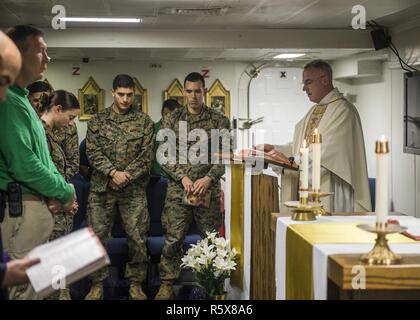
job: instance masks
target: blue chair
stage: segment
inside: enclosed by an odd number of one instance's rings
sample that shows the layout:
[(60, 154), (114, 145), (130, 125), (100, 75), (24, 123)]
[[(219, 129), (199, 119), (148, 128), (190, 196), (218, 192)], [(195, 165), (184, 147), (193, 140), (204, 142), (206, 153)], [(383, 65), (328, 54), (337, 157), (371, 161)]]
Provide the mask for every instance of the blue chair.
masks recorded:
[(87, 222), (86, 218), (88, 198), (89, 194), (90, 186), (90, 182), (83, 179), (79, 172), (69, 181), (74, 185), (79, 208), (77, 212), (73, 218), (73, 231), (80, 229), (87, 226)]
[[(149, 297), (154, 296), (160, 286), (159, 269), (159, 264), (164, 242), (164, 234), (161, 222), (161, 216), (164, 208), (168, 183), (166, 178), (156, 177), (152, 177), (146, 189), (146, 193), (150, 218), (150, 227), (147, 239), (147, 247), (149, 258), (148, 274), (146, 281), (147, 285), (143, 285), (143, 289)], [(112, 299), (116, 300), (128, 298), (128, 283), (124, 276), (125, 267), (128, 261), (128, 245), (126, 236), (119, 213), (116, 213), (111, 234), (111, 239), (107, 240), (106, 249), (111, 260), (110, 271), (110, 275), (104, 285), (106, 299)], [(188, 233), (184, 242), (184, 252), (187, 251), (191, 244), (197, 243), (201, 238), (197, 225), (192, 223)], [(194, 282), (192, 272), (183, 271), (177, 284), (189, 284)]]
[(376, 183), (376, 179), (374, 178), (369, 178), (369, 186), (371, 201), (372, 207), (372, 211), (375, 211), (375, 197), (376, 189), (375, 191)]

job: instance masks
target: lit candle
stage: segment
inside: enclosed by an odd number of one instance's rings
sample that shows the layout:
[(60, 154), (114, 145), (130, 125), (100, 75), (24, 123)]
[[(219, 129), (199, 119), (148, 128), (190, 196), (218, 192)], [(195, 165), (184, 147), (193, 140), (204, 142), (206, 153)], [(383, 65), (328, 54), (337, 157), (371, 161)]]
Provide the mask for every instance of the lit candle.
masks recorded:
[(306, 143), (306, 139), (304, 139), (303, 142), (302, 148), (300, 148), (301, 158), (301, 162), (300, 183), (300, 189), (303, 191), (300, 191), (300, 197), (303, 198), (307, 198), (308, 196), (308, 158), (309, 150), (307, 147)]
[(388, 142), (384, 136), (382, 136), (379, 141), (376, 141), (375, 149), (376, 157), (376, 187), (375, 185), (376, 193), (375, 206), (376, 216), (376, 220), (378, 224), (383, 224), (387, 222), (388, 214), (388, 170), (389, 146)]
[(322, 138), (321, 134), (318, 133), (318, 129), (316, 128), (313, 135), (312, 136), (312, 187), (313, 191), (318, 192), (320, 191), (320, 181), (321, 161), (321, 148)]

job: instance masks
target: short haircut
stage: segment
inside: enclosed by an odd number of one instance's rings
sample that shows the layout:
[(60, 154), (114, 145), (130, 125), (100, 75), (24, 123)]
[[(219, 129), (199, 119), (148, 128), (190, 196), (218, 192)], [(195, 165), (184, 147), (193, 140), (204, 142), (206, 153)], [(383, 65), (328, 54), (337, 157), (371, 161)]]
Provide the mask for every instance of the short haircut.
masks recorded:
[(134, 90), (134, 82), (132, 77), (126, 74), (119, 74), (114, 78), (112, 88), (113, 86), (113, 90), (115, 90), (119, 87), (126, 88), (133, 88)]
[(192, 72), (185, 77), (184, 82), (184, 88), (187, 81), (192, 82), (196, 82), (201, 81), (203, 85), (204, 89), (205, 87), (205, 82), (204, 78), (200, 73), (196, 72)]
[(331, 80), (332, 78), (332, 69), (329, 63), (323, 60), (313, 60), (305, 65), (303, 69), (307, 69), (312, 68), (322, 70)]
[(11, 39), (14, 42), (21, 52), (26, 50), (25, 43), (26, 39), (31, 36), (39, 37), (43, 37), (44, 33), (40, 30), (32, 26), (28, 25), (17, 25), (6, 30), (5, 32)]
[(27, 86), (27, 89), (31, 95), (32, 94), (38, 92), (48, 92), (52, 89), (50, 87), (46, 82), (42, 81), (37, 81)]
[(167, 99), (169, 100), (165, 100), (162, 106), (161, 113), (163, 113), (163, 111), (165, 108), (171, 111), (171, 112), (180, 107), (182, 107), (181, 106), (177, 100), (173, 99)]
[(59, 105), (61, 106), (63, 111), (69, 110), (72, 109), (80, 109), (80, 105), (76, 97), (71, 93), (67, 91), (63, 90), (56, 90), (49, 98), (49, 100), (46, 109), (48, 112), (54, 106)]

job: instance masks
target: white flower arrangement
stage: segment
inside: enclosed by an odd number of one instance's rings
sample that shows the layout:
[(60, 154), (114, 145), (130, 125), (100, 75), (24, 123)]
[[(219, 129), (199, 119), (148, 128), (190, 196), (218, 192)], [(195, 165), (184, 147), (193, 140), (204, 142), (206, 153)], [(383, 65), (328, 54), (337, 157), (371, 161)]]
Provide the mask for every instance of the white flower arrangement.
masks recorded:
[(229, 248), (229, 243), (222, 237), (218, 237), (218, 232), (206, 232), (207, 237), (198, 242), (196, 245), (192, 245), (183, 258), (181, 266), (185, 268), (191, 268), (195, 273), (197, 281), (200, 286), (204, 288), (209, 296), (221, 295), (225, 293), (224, 288), (224, 280), (230, 277), (231, 271), (236, 269), (236, 262), (234, 261), (237, 254), (237, 252), (234, 247), (231, 251)]

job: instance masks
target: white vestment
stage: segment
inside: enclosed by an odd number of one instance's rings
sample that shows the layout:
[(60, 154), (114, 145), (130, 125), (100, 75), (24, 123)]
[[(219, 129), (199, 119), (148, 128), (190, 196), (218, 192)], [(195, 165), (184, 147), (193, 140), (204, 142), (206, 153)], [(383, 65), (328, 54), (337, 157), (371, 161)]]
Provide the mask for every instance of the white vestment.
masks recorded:
[[(367, 170), (367, 166), (362, 128), (358, 113), (354, 105), (347, 101), (337, 89), (334, 89), (322, 99), (319, 105), (328, 105), (319, 123), (318, 130), (322, 136), (321, 155), (321, 192), (334, 192), (333, 196), (321, 199), (325, 209), (330, 212), (364, 212), (371, 211), (371, 204)], [(305, 116), (295, 127), (293, 143), (287, 146), (279, 146), (275, 148), (289, 156), (299, 157), (299, 150), (302, 144), (308, 123), (315, 106), (313, 106)], [(310, 147), (309, 157), (311, 161), (312, 155)], [(308, 177), (311, 178), (311, 170)]]

